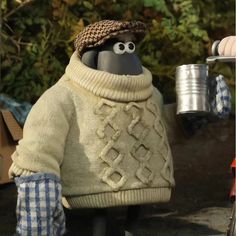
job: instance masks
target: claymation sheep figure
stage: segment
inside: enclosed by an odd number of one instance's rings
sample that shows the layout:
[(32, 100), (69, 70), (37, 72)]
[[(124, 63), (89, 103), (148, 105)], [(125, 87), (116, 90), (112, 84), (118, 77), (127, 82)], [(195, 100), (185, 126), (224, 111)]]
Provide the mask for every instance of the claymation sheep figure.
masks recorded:
[[(63, 76), (56, 84), (45, 92), (33, 107), (27, 118), (24, 128), (23, 137), (12, 156), (13, 162), (9, 172), (11, 176), (15, 178), (18, 190), (16, 235), (63, 235), (65, 231), (65, 219), (61, 201), (63, 195), (63, 203), (66, 207), (75, 208), (91, 208), (100, 209), (119, 206), (134, 206), (151, 203), (169, 202), (171, 194), (171, 189), (174, 185), (172, 158), (167, 135), (173, 137), (173, 131), (177, 126), (175, 119), (175, 111), (165, 114), (163, 107), (162, 94), (152, 85), (152, 76), (149, 70), (142, 66), (140, 61), (135, 52), (135, 43), (142, 39), (146, 32), (146, 25), (140, 21), (122, 22), (110, 20), (104, 20), (88, 26), (78, 35), (75, 41), (76, 50), (73, 54)], [(101, 235), (105, 233), (103, 220), (94, 228), (94, 235)], [(130, 229), (127, 229), (126, 235), (131, 235)]]

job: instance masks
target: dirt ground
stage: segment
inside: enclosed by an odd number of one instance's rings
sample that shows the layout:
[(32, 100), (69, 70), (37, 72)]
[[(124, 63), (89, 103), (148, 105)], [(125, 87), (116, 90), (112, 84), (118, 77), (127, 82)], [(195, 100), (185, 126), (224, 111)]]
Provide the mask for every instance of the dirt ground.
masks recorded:
[[(173, 192), (170, 203), (158, 205), (147, 205), (142, 207), (139, 221), (137, 223), (137, 235), (144, 236), (201, 236), (226, 235), (226, 231), (229, 219), (231, 208), (231, 204), (228, 199), (232, 176), (231, 178), (230, 164), (235, 154), (235, 121), (233, 116), (230, 120), (216, 123), (209, 125), (200, 131), (193, 137), (175, 144), (172, 148), (174, 161), (176, 186)], [(0, 185), (0, 236), (9, 236), (14, 234), (15, 226), (15, 217), (16, 189), (14, 184)], [(76, 236), (80, 235), (84, 236), (91, 235), (91, 210), (82, 210), (70, 211), (66, 210), (67, 226), (68, 231), (66, 235)], [(124, 226), (124, 208), (118, 208), (109, 210), (110, 217), (114, 231), (113, 235), (122, 235), (122, 231)]]

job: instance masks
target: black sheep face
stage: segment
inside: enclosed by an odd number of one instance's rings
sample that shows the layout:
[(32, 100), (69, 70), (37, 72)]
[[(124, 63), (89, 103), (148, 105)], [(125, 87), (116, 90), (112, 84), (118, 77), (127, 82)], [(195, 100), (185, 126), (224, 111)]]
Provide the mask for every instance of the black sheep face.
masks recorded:
[(108, 72), (113, 74), (124, 75), (138, 75), (143, 72), (141, 63), (136, 53), (135, 54), (135, 49), (134, 36), (131, 34), (123, 34), (117, 36), (114, 38), (108, 40), (102, 45), (98, 47), (91, 48), (84, 52), (82, 56), (82, 62), (89, 67), (94, 69)]

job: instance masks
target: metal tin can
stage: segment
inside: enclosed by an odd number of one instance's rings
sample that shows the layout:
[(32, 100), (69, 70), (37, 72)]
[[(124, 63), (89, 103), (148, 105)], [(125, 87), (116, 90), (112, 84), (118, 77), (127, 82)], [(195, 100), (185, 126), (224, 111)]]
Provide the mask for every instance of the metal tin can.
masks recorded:
[(177, 114), (194, 113), (206, 113), (210, 112), (209, 100), (208, 81), (208, 66), (204, 64), (189, 64), (187, 65), (181, 65), (176, 68), (176, 82), (177, 104)]

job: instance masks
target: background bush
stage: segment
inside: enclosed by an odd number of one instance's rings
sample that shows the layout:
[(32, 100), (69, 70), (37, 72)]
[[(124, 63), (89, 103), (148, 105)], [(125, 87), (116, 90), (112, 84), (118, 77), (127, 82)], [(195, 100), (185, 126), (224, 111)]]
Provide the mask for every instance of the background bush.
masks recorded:
[[(20, 101), (24, 100), (34, 103), (43, 92), (57, 81), (63, 73), (73, 51), (73, 41), (75, 37), (86, 25), (102, 19), (133, 20), (140, 20), (146, 22), (149, 28), (149, 32), (139, 46), (138, 52), (144, 65), (152, 71), (154, 79), (154, 84), (159, 87), (163, 94), (166, 102), (175, 102), (174, 81), (175, 68), (179, 65), (193, 63), (205, 63), (206, 57), (210, 55), (210, 49), (213, 41), (234, 34), (234, 0), (226, 0), (222, 1), (214, 0), (134, 0), (130, 1), (124, 0), (90, 0), (86, 1), (72, 0), (1, 0), (2, 17), (1, 42), (1, 91)], [(211, 70), (217, 73), (222, 73), (228, 78), (227, 82), (234, 88), (234, 72), (232, 66), (224, 64), (211, 65)]]

